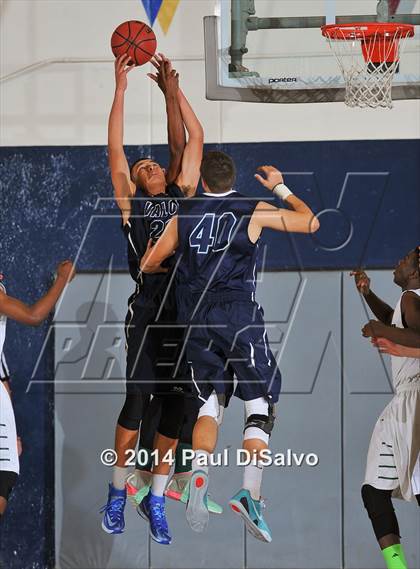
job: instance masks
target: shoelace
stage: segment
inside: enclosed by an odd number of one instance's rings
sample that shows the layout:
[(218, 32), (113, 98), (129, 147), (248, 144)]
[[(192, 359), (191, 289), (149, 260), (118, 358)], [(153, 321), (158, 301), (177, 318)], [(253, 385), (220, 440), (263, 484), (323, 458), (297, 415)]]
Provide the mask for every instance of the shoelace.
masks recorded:
[(155, 503), (150, 506), (151, 513), (158, 529), (163, 532), (168, 532), (168, 526), (165, 514), (165, 505), (161, 503)]
[(121, 521), (123, 515), (125, 499), (123, 498), (115, 498), (101, 508), (100, 513), (106, 512), (110, 519), (113, 524)]

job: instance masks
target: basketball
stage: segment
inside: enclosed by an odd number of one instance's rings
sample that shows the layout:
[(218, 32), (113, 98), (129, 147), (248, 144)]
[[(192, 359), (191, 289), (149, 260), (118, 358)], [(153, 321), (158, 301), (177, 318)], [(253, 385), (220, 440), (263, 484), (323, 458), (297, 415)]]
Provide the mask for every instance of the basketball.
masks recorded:
[(111, 48), (115, 58), (125, 53), (130, 56), (135, 65), (142, 65), (148, 62), (155, 53), (157, 44), (155, 35), (152, 29), (146, 23), (139, 21), (131, 20), (120, 24), (114, 31), (111, 38)]

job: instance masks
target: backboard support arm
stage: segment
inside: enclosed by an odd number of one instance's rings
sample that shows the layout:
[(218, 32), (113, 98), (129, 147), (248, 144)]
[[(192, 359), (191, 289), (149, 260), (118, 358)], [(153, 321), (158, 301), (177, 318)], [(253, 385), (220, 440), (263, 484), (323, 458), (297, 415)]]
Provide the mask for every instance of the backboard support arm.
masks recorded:
[[(344, 89), (339, 87), (306, 89), (286, 90), (273, 90), (265, 88), (243, 88), (239, 86), (234, 87), (224, 86), (222, 80), (219, 62), (220, 55), (219, 44), (219, 25), (217, 16), (205, 16), (204, 20), (206, 96), (207, 100), (219, 101), (223, 100), (228, 101), (277, 103), (315, 103), (338, 102), (344, 101)], [(420, 99), (420, 85), (416, 84), (412, 86), (393, 86), (392, 95), (394, 100), (403, 99)]]
[[(266, 29), (287, 29), (310, 28), (320, 28), (327, 23), (325, 16), (279, 17), (260, 18), (255, 16), (256, 12), (254, 0), (231, 0), (231, 45), (229, 51), (230, 57), (229, 72), (233, 73), (235, 77), (243, 77), (256, 75), (256, 73), (248, 70), (243, 64), (243, 56), (248, 52), (246, 41), (248, 32)], [(420, 25), (420, 14), (391, 14), (389, 0), (379, 0), (377, 6), (377, 15), (344, 15), (336, 17), (336, 23), (341, 24), (356, 22), (397, 22), (415, 25)]]

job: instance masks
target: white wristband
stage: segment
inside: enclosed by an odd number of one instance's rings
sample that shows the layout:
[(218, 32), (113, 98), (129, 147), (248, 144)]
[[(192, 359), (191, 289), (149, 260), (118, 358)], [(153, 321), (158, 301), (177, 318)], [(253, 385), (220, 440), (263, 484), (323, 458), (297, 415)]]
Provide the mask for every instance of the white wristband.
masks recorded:
[(283, 200), (286, 200), (289, 196), (294, 194), (289, 190), (289, 188), (283, 183), (278, 183), (273, 189), (273, 193), (275, 194)]

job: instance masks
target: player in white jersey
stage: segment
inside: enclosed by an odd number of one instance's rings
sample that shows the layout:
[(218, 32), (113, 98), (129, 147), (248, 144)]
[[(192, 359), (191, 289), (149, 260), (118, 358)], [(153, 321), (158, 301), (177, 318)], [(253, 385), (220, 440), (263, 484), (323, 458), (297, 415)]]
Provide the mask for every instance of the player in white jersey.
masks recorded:
[(7, 295), (5, 285), (0, 283), (0, 403), (0, 519), (6, 510), (8, 499), (19, 474), (19, 443), (17, 435), (14, 414), (11, 399), (11, 393), (7, 383), (9, 379), (7, 366), (3, 351), (6, 333), (6, 320), (10, 318), (24, 324), (36, 326), (42, 323), (47, 317), (55, 305), (67, 283), (71, 281), (74, 276), (74, 269), (71, 261), (64, 261), (58, 265), (56, 278), (54, 283), (45, 295), (31, 306)]
[(368, 451), (365, 479), (362, 489), (363, 501), (370, 518), (388, 569), (407, 569), (407, 565), (400, 541), (400, 532), (391, 497), (420, 502), (420, 359), (416, 355), (419, 348), (420, 320), (420, 278), (419, 247), (408, 253), (398, 264), (394, 272), (394, 282), (403, 289), (401, 296), (394, 310), (374, 294), (370, 289), (370, 280), (363, 271), (354, 271), (356, 286), (379, 321), (372, 320), (361, 329), (364, 336), (372, 338), (374, 343), (378, 343), (377, 337), (406, 347), (401, 351), (407, 355), (392, 355), (392, 373), (395, 395), (380, 416), (374, 428)]

